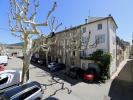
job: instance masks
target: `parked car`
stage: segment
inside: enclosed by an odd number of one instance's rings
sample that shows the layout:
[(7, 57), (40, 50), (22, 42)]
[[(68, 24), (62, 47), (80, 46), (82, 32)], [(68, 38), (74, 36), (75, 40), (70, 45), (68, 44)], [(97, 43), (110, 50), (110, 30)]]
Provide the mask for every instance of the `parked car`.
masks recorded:
[(4, 71), (5, 69), (3, 65), (0, 65), (0, 71)]
[(68, 73), (68, 76), (74, 79), (82, 78), (84, 73), (84, 70), (78, 67), (73, 67), (75, 68), (71, 68)]
[(0, 56), (0, 64), (3, 64), (5, 67), (8, 63), (8, 56), (7, 55), (4, 55)]
[(66, 68), (65, 64), (61, 63), (56, 63), (56, 64), (50, 67), (50, 71), (53, 72), (59, 71), (65, 69)]
[(133, 55), (132, 53), (129, 57), (129, 59), (133, 59)]
[(21, 81), (21, 77), (22, 73), (21, 71), (13, 70), (4, 70), (6, 71), (1, 71), (0, 74), (0, 93), (4, 92), (4, 91), (13, 87), (19, 85)]
[(91, 68), (87, 69), (84, 73), (83, 78), (84, 81), (94, 82), (92, 81), (96, 80), (97, 76), (97, 72), (96, 72), (95, 68)]
[(38, 64), (41, 65), (46, 65), (46, 60), (44, 59), (38, 59)]
[(48, 67), (49, 69), (57, 64), (57, 62), (55, 61), (51, 62), (48, 64)]
[(36, 63), (38, 63), (38, 59), (40, 59), (33, 56), (31, 58), (31, 62)]
[(92, 82), (97, 79), (99, 78), (100, 74), (100, 69), (98, 65), (93, 63), (89, 63), (91, 64), (88, 64), (88, 69), (84, 70), (78, 67), (71, 68), (68, 73), (67, 75), (72, 78), (75, 79), (80, 79), (78, 78), (85, 80), (83, 81), (88, 81)]
[(5, 92), (1, 98), (3, 100), (41, 100), (42, 98), (42, 96), (44, 92), (40, 84), (41, 83), (35, 82), (37, 81), (34, 81), (30, 82), (20, 86), (18, 86), (9, 90)]
[(90, 63), (89, 65), (88, 63), (88, 69), (84, 71), (83, 79), (86, 81), (88, 81), (93, 82), (93, 81), (98, 79), (100, 76), (100, 69), (98, 65), (94, 63)]

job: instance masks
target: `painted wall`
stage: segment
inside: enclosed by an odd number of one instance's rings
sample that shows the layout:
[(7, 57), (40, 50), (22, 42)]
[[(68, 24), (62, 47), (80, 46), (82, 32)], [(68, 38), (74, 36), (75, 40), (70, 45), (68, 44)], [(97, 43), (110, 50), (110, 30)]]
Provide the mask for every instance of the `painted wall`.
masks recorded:
[[(96, 22), (86, 25), (82, 26), (82, 28), (86, 27), (86, 31), (85, 34), (84, 32), (82, 36), (83, 38), (88, 37), (89, 33), (90, 30), (91, 33), (90, 40), (86, 51), (86, 55), (92, 54), (92, 53), (98, 49), (100, 49), (106, 52), (110, 52), (112, 55), (112, 59), (110, 67), (110, 74), (111, 76), (114, 72), (115, 70), (116, 72), (116, 26), (112, 19), (113, 18), (110, 18), (108, 19)], [(95, 43), (95, 37), (99, 35), (103, 35), (105, 36), (105, 40), (104, 42), (99, 44), (95, 47), (95, 46), (93, 47), (89, 46)], [(98, 24), (102, 24), (102, 29), (100, 30), (98, 30)], [(82, 43), (81, 49), (84, 49), (84, 43)]]
[[(93, 23), (83, 26), (82, 26), (81, 30), (82, 29), (85, 27), (86, 27), (86, 31), (85, 34), (84, 32), (82, 36), (83, 38), (88, 37), (89, 33), (90, 30), (91, 33), (89, 43), (86, 51), (87, 55), (92, 53), (98, 49), (101, 49), (105, 51), (108, 51), (108, 47), (107, 44), (108, 46), (107, 42), (108, 44), (107, 40), (108, 42), (107, 37), (107, 24), (106, 20), (102, 20), (104, 21), (101, 21)], [(104, 43), (101, 43), (96, 46), (92, 44), (96, 43), (95, 39), (96, 41), (95, 37), (100, 35), (104, 35), (105, 39)], [(98, 24), (102, 24), (102, 30), (98, 30)], [(81, 49), (84, 49), (84, 43), (82, 43)]]
[(117, 67), (116, 66), (116, 27), (113, 21), (111, 20), (113, 19), (108, 19), (109, 35), (109, 51), (112, 55), (112, 59), (110, 67), (110, 75), (111, 75), (115, 72)]

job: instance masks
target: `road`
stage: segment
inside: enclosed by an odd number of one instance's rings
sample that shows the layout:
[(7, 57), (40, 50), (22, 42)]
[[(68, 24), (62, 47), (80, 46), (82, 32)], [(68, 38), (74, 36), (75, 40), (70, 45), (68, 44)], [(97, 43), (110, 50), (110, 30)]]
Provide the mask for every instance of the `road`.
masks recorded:
[(117, 77), (112, 81), (109, 93), (109, 95), (111, 98), (111, 100), (133, 100), (133, 60), (129, 60), (131, 61), (128, 61), (120, 72), (118, 76), (119, 77)]
[[(40, 82), (44, 89), (44, 97), (43, 95), (44, 100), (131, 100), (130, 98), (128, 99), (117, 99), (117, 93), (121, 98), (121, 93), (118, 92), (120, 92), (119, 84), (116, 84), (116, 79), (112, 81), (113, 80), (109, 80), (105, 83), (99, 84), (93, 84), (85, 83), (79, 80), (78, 81), (72, 80), (67, 77), (66, 77), (59, 72), (58, 75), (54, 74), (51, 75), (47, 69), (47, 68), (43, 66), (38, 66), (37, 68), (37, 65), (30, 65), (30, 80), (35, 81), (36, 81)], [(6, 69), (22, 69), (22, 60), (17, 58), (12, 58), (14, 59), (9, 59), (9, 63)], [(59, 82), (63, 82), (64, 84), (65, 89), (61, 89), (62, 85), (58, 83), (56, 83), (52, 80), (52, 76), (54, 76), (56, 80), (59, 79)], [(121, 78), (125, 76), (124, 75), (128, 73), (129, 72), (125, 73), (127, 70), (120, 72), (119, 76), (117, 77)], [(71, 92), (67, 90), (70, 90), (72, 91), (69, 95), (68, 92)], [(129, 77), (130, 82), (131, 81), (131, 77)], [(124, 89), (125, 89), (128, 87), (124, 85), (125, 86)], [(131, 88), (130, 91), (132, 93), (133, 93), (132, 90)], [(128, 95), (127, 93), (129, 89), (129, 86), (128, 89), (126, 93)], [(124, 78), (127, 79), (128, 75), (127, 74), (127, 77)], [(55, 91), (57, 91), (56, 94), (55, 93), (54, 95)], [(49, 85), (52, 84), (54, 85)], [(125, 68), (127, 68), (126, 66)], [(116, 90), (115, 92), (115, 88)], [(39, 67), (41, 68), (38, 68)], [(131, 84), (130, 85), (131, 87)], [(47, 86), (48, 85), (50, 86)], [(48, 87), (45, 87), (46, 86)]]

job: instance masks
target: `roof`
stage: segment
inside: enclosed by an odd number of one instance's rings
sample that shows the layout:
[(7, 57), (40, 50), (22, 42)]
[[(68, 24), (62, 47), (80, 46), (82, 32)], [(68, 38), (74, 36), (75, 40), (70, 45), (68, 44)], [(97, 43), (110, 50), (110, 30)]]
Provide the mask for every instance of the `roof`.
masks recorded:
[(68, 31), (74, 29), (78, 28), (82, 26), (96, 22), (104, 20), (111, 18), (115, 24), (117, 28), (118, 28), (118, 27), (113, 17), (111, 16), (107, 16), (109, 17), (89, 17), (88, 23), (83, 24), (72, 27), (58, 32), (56, 34)]
[(34, 81), (31, 82), (26, 84), (25, 84), (21, 86), (18, 86), (5, 92), (4, 95), (5, 96), (9, 98), (10, 98), (14, 95), (26, 89), (35, 85), (40, 86), (40, 84), (38, 82)]

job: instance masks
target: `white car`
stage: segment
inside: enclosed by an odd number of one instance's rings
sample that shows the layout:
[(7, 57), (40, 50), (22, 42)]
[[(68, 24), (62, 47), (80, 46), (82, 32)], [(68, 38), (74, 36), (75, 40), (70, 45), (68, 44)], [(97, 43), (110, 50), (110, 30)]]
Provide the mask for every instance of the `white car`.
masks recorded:
[(21, 80), (21, 78), (22, 72), (17, 70), (4, 70), (6, 71), (1, 71), (0, 74), (0, 93), (4, 92), (4, 91), (9, 89), (20, 84)]
[(8, 63), (8, 56), (7, 55), (4, 55), (0, 56), (0, 64), (4, 64), (6, 66)]
[(21, 85), (23, 86), (18, 86), (7, 91), (6, 91), (0, 99), (5, 100), (41, 100), (42, 98), (42, 96), (44, 92), (40, 84), (41, 83), (35, 82), (37, 81), (33, 81), (28, 83)]

